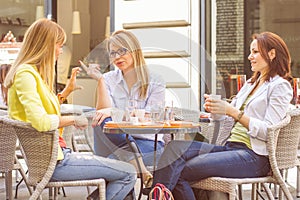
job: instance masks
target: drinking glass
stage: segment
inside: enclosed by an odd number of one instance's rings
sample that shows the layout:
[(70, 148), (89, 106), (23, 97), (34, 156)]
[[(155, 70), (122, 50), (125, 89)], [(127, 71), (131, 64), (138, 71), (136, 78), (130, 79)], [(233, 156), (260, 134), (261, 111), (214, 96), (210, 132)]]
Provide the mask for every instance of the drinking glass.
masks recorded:
[(133, 117), (134, 115), (134, 110), (136, 109), (137, 103), (135, 99), (128, 99), (127, 103), (126, 104), (125, 113), (126, 111), (125, 115), (125, 119), (126, 121), (130, 121), (130, 117)]
[(167, 101), (165, 101), (164, 114), (164, 121), (168, 123), (171, 121), (174, 121), (174, 117), (173, 106), (173, 101), (171, 100)]
[(153, 104), (152, 103), (150, 110), (151, 120), (153, 123), (158, 122), (163, 120), (164, 107), (162, 102), (158, 102)]
[(124, 111), (119, 109), (112, 109), (111, 112), (111, 117), (114, 122), (122, 122), (124, 114)]

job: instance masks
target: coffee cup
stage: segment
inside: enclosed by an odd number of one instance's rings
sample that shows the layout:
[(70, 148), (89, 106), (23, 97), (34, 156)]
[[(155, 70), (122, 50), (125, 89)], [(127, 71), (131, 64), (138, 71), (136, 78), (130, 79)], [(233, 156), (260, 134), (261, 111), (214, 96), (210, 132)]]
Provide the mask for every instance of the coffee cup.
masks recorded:
[[(226, 117), (224, 116), (226, 115), (222, 114), (211, 113), (210, 116), (212, 120), (216, 120), (219, 121), (224, 119)], [(211, 94), (209, 98), (212, 100), (221, 100), (221, 95)]]

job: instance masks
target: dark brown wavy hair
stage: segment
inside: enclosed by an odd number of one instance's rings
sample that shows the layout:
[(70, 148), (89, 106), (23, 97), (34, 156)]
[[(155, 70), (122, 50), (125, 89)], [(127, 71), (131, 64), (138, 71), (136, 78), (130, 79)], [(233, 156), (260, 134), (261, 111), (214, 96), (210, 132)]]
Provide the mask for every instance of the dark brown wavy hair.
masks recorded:
[[(268, 64), (269, 66), (269, 70), (267, 74), (266, 81), (270, 81), (270, 77), (271, 78), (277, 75), (278, 75), (289, 81), (292, 85), (292, 79), (290, 65), (291, 67), (291, 57), (288, 49), (286, 44), (281, 37), (271, 32), (263, 32), (259, 34), (254, 34), (252, 37), (253, 40), (257, 39), (258, 50), (263, 58)], [(259, 78), (260, 74), (260, 72), (254, 72), (253, 76), (251, 78), (251, 83), (253, 83)], [(269, 57), (268, 52), (273, 49), (274, 49), (276, 53), (274, 58), (272, 61)]]

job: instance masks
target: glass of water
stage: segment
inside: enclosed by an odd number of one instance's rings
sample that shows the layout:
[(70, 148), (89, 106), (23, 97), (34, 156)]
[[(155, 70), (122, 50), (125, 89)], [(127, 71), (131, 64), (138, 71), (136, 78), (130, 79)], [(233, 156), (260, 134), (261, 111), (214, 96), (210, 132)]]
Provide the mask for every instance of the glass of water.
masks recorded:
[(128, 99), (126, 104), (125, 113), (125, 119), (126, 121), (130, 121), (130, 117), (133, 117), (134, 115), (134, 110), (135, 110), (137, 105), (137, 101), (134, 99)]
[(153, 104), (152, 103), (150, 112), (151, 116), (151, 121), (154, 123), (158, 122), (163, 120), (164, 108), (164, 106), (162, 102), (158, 102)]

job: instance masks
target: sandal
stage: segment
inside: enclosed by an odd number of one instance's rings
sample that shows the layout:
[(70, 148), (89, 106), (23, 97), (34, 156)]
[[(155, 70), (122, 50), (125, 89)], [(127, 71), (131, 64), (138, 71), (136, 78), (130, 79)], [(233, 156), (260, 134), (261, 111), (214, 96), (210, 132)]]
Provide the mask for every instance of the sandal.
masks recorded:
[(146, 188), (148, 188), (152, 186), (153, 180), (153, 176), (150, 174), (149, 174), (145, 177), (144, 182), (145, 189)]

